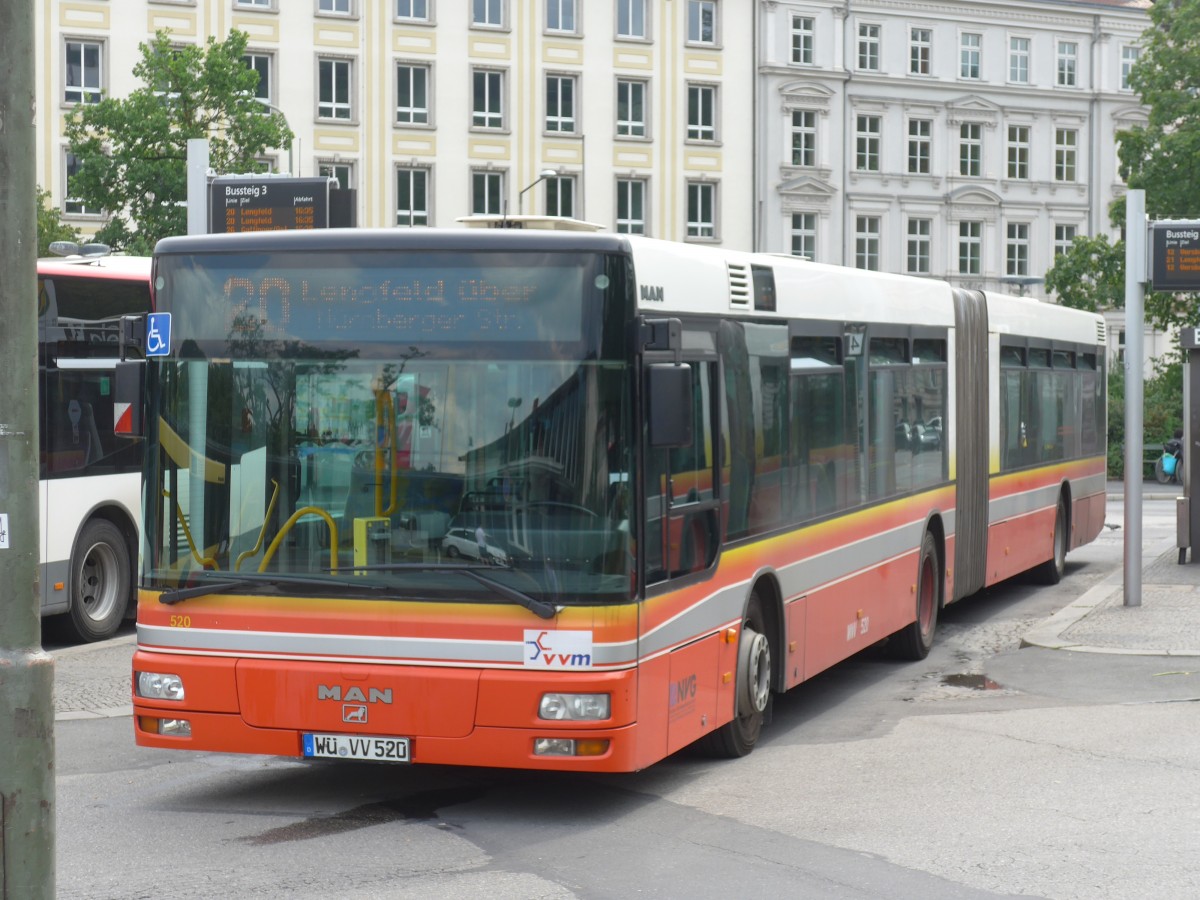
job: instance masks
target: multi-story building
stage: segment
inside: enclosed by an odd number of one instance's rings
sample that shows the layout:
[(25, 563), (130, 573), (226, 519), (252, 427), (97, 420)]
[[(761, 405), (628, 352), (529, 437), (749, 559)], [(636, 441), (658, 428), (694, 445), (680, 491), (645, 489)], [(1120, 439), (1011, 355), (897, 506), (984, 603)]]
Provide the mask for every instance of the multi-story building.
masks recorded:
[(260, 71), (260, 100), (283, 114), (297, 137), (291, 151), (277, 151), (269, 161), (275, 170), (301, 175), (331, 174), (356, 191), (360, 226), (450, 225), (469, 213), (542, 213), (590, 219), (615, 230), (749, 248), (752, 240), (753, 19), (726, 0), (148, 0), (36, 0), (39, 53), (38, 177), (72, 224), (93, 230), (101, 215), (66, 196), (71, 161), (62, 137), (64, 116), (75, 103), (96, 101), (103, 92), (122, 97), (140, 85), (131, 73), (142, 43), (164, 28), (175, 42), (200, 44), (239, 28), (249, 35), (247, 63)]

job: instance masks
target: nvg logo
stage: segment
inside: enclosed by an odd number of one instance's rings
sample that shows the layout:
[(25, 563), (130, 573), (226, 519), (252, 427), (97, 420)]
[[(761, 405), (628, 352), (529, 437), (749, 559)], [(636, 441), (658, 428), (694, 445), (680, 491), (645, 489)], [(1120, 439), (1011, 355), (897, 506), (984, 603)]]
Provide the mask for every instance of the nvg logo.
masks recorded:
[(590, 669), (592, 665), (593, 641), (591, 631), (566, 631), (530, 630), (524, 631), (526, 652), (523, 665), (543, 668), (566, 669)]

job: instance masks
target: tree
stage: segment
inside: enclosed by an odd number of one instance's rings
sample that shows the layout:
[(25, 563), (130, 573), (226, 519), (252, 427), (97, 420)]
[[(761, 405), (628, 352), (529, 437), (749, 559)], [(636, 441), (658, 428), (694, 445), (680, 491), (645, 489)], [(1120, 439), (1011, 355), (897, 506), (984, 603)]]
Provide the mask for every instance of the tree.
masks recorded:
[(204, 47), (173, 45), (167, 31), (159, 31), (151, 42), (139, 45), (141, 56), (132, 73), (144, 83), (124, 99), (105, 97), (97, 104), (78, 104), (68, 116), (65, 131), (71, 153), (80, 161), (76, 174), (70, 179), (69, 192), (90, 207), (107, 210), (112, 216), (95, 237), (116, 249), (148, 254), (161, 237), (186, 233), (186, 178), (187, 140), (208, 138), (210, 167), (220, 173), (262, 172), (264, 165), (256, 158), (269, 148), (289, 149), (294, 138), (282, 115), (270, 111), (254, 97), (260, 75), (243, 61), (248, 35), (235, 29), (223, 42), (210, 37)]
[(53, 241), (79, 241), (79, 233), (76, 229), (62, 222), (60, 210), (50, 204), (51, 196), (49, 192), (38, 187), (36, 191), (37, 199), (37, 254), (39, 258), (50, 254), (49, 246)]
[(1045, 275), (1045, 287), (1057, 295), (1064, 306), (1091, 311), (1122, 307), (1124, 297), (1124, 241), (1110, 244), (1107, 234), (1095, 237), (1077, 236), (1066, 251), (1056, 256), (1052, 265)]

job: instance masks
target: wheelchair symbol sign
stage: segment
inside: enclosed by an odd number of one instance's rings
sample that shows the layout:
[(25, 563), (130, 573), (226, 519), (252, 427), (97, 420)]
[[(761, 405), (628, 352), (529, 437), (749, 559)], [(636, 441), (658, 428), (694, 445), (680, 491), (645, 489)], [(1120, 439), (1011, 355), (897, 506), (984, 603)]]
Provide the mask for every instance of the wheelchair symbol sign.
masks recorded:
[(167, 356), (171, 348), (171, 313), (153, 313), (148, 315), (146, 329), (146, 357)]

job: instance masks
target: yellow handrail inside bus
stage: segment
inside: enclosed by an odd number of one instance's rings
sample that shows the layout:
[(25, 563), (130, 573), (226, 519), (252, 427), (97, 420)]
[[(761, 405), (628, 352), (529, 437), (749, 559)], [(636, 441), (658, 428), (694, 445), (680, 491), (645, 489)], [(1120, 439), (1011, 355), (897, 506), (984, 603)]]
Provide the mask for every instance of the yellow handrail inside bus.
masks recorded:
[[(216, 559), (211, 557), (200, 557), (186, 520), (178, 503), (173, 501), (172, 505), (177, 518), (181, 525), (190, 551), (196, 562), (206, 569), (219, 570)], [(161, 492), (166, 499), (172, 499), (170, 492), (165, 489)]]
[(338, 535), (337, 524), (330, 514), (324, 510), (317, 507), (308, 506), (296, 510), (283, 525), (265, 552), (263, 559), (258, 568), (258, 572), (264, 572), (282, 540), (298, 519), (307, 514), (315, 514), (326, 520), (330, 533), (330, 571), (334, 573), (338, 572)]
[(242, 562), (247, 558), (257, 555), (262, 546), (266, 530), (279, 496), (280, 487), (277, 480), (272, 479), (274, 490), (257, 539), (254, 547), (240, 554), (235, 561), (234, 571), (238, 571)]
[[(192, 452), (190, 447), (187, 443), (161, 416), (159, 422), (159, 438), (163, 449), (174, 463), (182, 469), (190, 469)], [(220, 484), (225, 484), (226, 467), (222, 463), (203, 456), (203, 477), (206, 482)]]
[[(375, 517), (390, 516), (395, 510), (397, 503), (397, 487), (394, 470), (395, 442), (395, 425), (394, 406), (390, 390), (386, 389), (376, 389), (376, 409), (377, 431), (374, 462), (375, 476)], [(390, 502), (385, 510), (382, 477), (385, 470), (389, 471), (391, 479)], [(381, 430), (384, 437), (382, 447), (379, 439)]]

